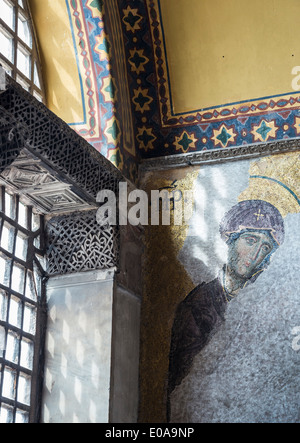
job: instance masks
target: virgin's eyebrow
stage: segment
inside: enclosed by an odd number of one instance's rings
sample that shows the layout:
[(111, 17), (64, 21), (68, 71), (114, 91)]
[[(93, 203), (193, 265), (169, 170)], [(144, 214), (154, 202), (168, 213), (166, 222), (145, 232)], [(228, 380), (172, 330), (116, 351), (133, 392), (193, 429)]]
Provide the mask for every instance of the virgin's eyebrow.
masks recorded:
[[(261, 240), (260, 239), (260, 237), (253, 235), (247, 235), (249, 236), (245, 236), (245, 238), (253, 238), (257, 241)], [(264, 241), (261, 246), (267, 246), (271, 249), (274, 247), (269, 243), (270, 242)]]
[(259, 240), (260, 238), (261, 237), (254, 235), (256, 234), (242, 234), (242, 237), (245, 238), (255, 238), (253, 239)]

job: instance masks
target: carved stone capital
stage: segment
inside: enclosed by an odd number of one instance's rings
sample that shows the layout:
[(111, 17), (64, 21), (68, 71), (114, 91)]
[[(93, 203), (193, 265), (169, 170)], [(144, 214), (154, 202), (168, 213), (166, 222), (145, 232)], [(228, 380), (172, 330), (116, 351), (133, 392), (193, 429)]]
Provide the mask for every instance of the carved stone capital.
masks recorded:
[(119, 252), (119, 233), (117, 227), (101, 227), (96, 220), (96, 211), (87, 211), (89, 212), (74, 213), (70, 215), (54, 217), (46, 223), (47, 253), (47, 260), (48, 264), (47, 271), (48, 275), (53, 275), (113, 268), (118, 266)]

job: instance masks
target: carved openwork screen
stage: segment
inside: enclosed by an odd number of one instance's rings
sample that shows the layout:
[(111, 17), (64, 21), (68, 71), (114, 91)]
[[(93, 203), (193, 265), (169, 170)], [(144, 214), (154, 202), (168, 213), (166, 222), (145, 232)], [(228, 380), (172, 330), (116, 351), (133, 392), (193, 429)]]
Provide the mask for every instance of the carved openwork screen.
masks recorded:
[(36, 44), (34, 36), (32, 23), (28, 6), (26, 0), (0, 0), (0, 63), (9, 75), (11, 75), (14, 79), (39, 100), (43, 101), (42, 83), (41, 78)]
[(33, 212), (32, 208), (21, 203), (18, 196), (9, 193), (1, 186), (0, 191), (0, 316), (0, 423), (20, 423), (35, 421), (38, 393), (37, 384), (40, 359), (40, 349), (41, 331), (39, 326), (40, 322), (44, 295), (42, 279), (43, 275), (43, 218)]

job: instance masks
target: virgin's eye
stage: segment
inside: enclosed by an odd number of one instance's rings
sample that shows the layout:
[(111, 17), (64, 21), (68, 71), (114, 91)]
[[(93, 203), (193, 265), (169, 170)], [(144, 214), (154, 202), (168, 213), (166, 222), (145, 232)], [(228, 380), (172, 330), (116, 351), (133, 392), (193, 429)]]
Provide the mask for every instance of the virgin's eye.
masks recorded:
[(246, 237), (245, 239), (248, 244), (251, 245), (255, 244), (256, 242), (256, 240), (254, 238), (250, 237)]
[(266, 245), (265, 244), (262, 248), (263, 252), (265, 253), (269, 253), (271, 250), (270, 246)]

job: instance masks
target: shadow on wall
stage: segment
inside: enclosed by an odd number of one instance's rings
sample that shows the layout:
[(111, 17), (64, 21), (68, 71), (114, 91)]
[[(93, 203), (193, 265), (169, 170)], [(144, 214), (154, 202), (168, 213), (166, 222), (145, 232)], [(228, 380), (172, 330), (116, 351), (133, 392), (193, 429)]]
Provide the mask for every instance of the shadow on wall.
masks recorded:
[(82, 281), (76, 284), (69, 281), (67, 277), (50, 279), (48, 290), (48, 305), (49, 311), (46, 350), (45, 381), (43, 400), (43, 423), (104, 423), (109, 421), (109, 399), (110, 377), (111, 346), (112, 310), (112, 281), (97, 281), (85, 283)]
[(238, 202), (238, 197), (242, 191), (248, 187), (249, 173), (249, 162), (245, 161), (219, 166), (205, 166), (201, 168), (195, 186), (195, 199), (193, 216), (190, 221), (190, 225), (187, 237), (178, 257), (190, 276), (195, 286), (203, 282), (208, 282), (213, 280), (227, 260), (227, 246), (221, 238), (219, 231), (219, 225), (226, 212)]

